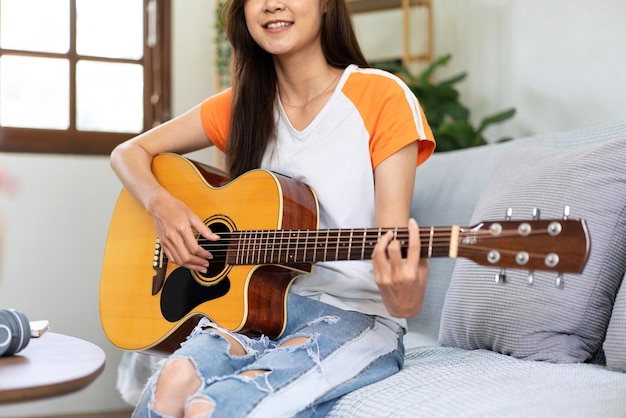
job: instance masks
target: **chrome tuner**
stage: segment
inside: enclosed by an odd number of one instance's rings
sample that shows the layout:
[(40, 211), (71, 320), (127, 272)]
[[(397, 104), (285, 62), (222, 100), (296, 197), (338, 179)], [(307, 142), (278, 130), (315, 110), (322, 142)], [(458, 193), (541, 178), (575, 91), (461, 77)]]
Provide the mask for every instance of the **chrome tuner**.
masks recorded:
[(556, 278), (555, 283), (556, 288), (561, 289), (565, 288), (564, 287), (564, 278), (563, 273), (559, 273)]

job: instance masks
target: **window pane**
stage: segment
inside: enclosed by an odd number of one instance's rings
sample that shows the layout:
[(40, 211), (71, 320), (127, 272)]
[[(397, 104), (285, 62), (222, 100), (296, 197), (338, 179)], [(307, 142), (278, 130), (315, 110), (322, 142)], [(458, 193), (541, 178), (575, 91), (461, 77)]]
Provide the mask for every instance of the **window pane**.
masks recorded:
[(0, 119), (0, 125), (10, 127), (40, 128), (49, 129), (67, 129), (69, 125), (69, 62), (64, 59), (37, 58), (2, 55), (0, 59)]
[(137, 133), (143, 129), (143, 69), (142, 65), (97, 62), (82, 60), (77, 63), (77, 129), (85, 131), (103, 131)]
[(83, 0), (77, 0), (77, 52), (81, 55), (115, 58), (140, 59), (143, 55), (143, 0), (109, 0), (105, 1)]
[(0, 46), (4, 49), (8, 49), (60, 53), (66, 53), (69, 49), (69, 0), (0, 0)]

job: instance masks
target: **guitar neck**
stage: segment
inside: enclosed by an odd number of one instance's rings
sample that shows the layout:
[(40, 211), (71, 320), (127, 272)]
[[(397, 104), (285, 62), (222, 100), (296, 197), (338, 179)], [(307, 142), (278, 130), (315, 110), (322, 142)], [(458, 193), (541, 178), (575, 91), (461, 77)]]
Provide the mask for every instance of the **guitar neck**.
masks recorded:
[[(312, 263), (326, 261), (369, 260), (376, 244), (387, 231), (392, 231), (400, 244), (405, 255), (408, 247), (409, 237), (408, 228), (367, 228), (363, 229), (290, 230), (264, 230), (238, 231), (225, 234), (221, 240), (228, 239), (227, 263), (232, 265), (251, 264), (275, 264)], [(421, 257), (457, 257), (459, 227), (435, 227), (420, 229)]]
[[(589, 254), (589, 235), (584, 220), (550, 220), (485, 221), (473, 226), (462, 227), (458, 226), (420, 228), (421, 258), (442, 257), (455, 258), (460, 257), (467, 258), (481, 265), (504, 268), (519, 268), (531, 270), (581, 273)], [(324, 261), (365, 260), (370, 259), (375, 246), (382, 236), (389, 231), (393, 232), (405, 255), (408, 248), (409, 238), (408, 228), (367, 228), (363, 229), (293, 230), (246, 230), (220, 233), (222, 238), (217, 241), (199, 240), (202, 246), (229, 265), (280, 264), (311, 264)]]

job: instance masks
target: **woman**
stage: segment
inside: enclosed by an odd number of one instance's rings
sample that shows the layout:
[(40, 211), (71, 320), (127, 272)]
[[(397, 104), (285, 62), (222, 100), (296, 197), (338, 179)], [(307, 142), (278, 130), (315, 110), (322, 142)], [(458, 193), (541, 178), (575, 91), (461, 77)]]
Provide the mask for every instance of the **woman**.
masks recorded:
[(213, 255), (198, 245), (196, 233), (211, 241), (220, 239), (195, 214), (158, 184), (149, 167), (154, 155), (165, 152), (185, 153), (213, 145), (226, 152), (228, 173), (233, 177), (258, 167), (285, 174), (313, 187), (320, 203), (320, 228), (383, 227), (408, 226), (409, 250), (405, 259), (392, 232), (385, 234), (376, 246), (371, 260), (318, 263), (312, 273), (299, 277), (289, 289), (287, 327), (280, 339), (250, 338), (226, 330), (204, 319), (183, 346), (172, 355), (150, 381), (136, 409), (135, 416), (170, 416), (207, 417), (324, 415), (341, 395), (395, 373), (402, 367), (405, 318), (415, 315), (421, 307), (429, 269), (421, 258), (417, 223), (409, 218), (415, 166), (429, 157), (434, 147), (432, 135), (415, 97), (400, 80), (382, 71), (369, 69), (354, 36), (345, 0), (233, 0), (227, 5), (226, 30), (233, 48), (233, 86), (173, 120), (118, 146), (112, 154), (112, 166), (126, 187), (140, 201), (153, 218), (165, 253), (173, 263), (204, 273)]

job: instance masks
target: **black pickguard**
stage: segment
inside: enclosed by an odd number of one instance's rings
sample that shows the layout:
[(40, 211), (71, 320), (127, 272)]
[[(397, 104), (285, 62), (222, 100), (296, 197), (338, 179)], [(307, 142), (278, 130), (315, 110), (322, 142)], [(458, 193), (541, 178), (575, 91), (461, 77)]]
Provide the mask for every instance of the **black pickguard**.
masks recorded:
[(160, 303), (163, 316), (168, 321), (175, 322), (181, 319), (191, 311), (195, 307), (204, 302), (222, 297), (227, 294), (231, 286), (229, 278), (225, 277), (217, 283), (207, 286), (198, 283), (189, 270), (181, 267), (174, 270), (168, 277), (162, 290)]

